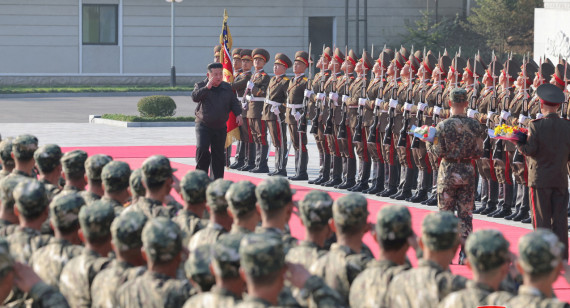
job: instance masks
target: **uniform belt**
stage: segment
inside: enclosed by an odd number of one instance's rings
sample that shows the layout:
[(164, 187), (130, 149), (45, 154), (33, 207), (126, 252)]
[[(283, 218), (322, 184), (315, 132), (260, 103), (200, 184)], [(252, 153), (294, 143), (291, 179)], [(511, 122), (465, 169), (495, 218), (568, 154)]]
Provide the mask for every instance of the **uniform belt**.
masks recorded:
[(302, 108), (303, 106), (303, 104), (291, 104), (287, 103), (286, 106), (286, 108), (294, 108), (294, 109), (298, 108)]
[(352, 109), (354, 109), (358, 108), (358, 105), (349, 105), (351, 106), (347, 106), (347, 108)]
[(266, 100), (265, 99), (264, 97), (251, 97), (250, 101), (262, 102)]
[(454, 159), (444, 158), (443, 160), (450, 163), (462, 163), (466, 164), (471, 163), (472, 159), (468, 158), (462, 159)]
[(273, 101), (266, 99), (264, 101), (265, 103), (270, 105), (274, 107), (280, 107), (282, 104), (278, 102)]

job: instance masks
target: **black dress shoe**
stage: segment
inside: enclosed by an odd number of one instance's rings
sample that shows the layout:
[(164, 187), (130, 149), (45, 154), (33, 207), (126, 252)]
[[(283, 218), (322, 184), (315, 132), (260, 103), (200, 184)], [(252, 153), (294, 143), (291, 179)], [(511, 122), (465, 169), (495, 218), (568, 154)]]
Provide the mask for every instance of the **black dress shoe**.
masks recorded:
[(395, 194), (390, 195), (389, 198), (394, 199), (399, 196), (402, 192), (402, 190), (398, 190)]
[(503, 218), (512, 214), (512, 209), (508, 206), (503, 206), (502, 210), (491, 217), (496, 218)]
[(419, 191), (418, 189), (413, 195), (405, 199), (406, 201), (411, 202), (410, 200), (413, 198), (414, 198), (418, 195)]
[(336, 179), (332, 178), (334, 179), (331, 179), (325, 183), (320, 184), (325, 187), (333, 187), (342, 183), (342, 180), (338, 178)]
[(297, 175), (289, 177), (288, 179), (292, 181), (299, 181), (306, 180), (308, 179), (308, 175), (306, 174), (302, 175)]
[(518, 215), (513, 218), (512, 220), (515, 221), (521, 221), (530, 217), (528, 208), (526, 209), (521, 209), (518, 214)]
[(418, 193), (413, 197), (409, 198), (409, 202), (415, 203), (419, 203), (424, 201), (428, 199), (427, 194), (427, 192), (423, 191), (418, 191)]
[(283, 171), (274, 172), (268, 175), (273, 176), (280, 176), (287, 177), (287, 172), (285, 170), (281, 170)]
[(411, 191), (405, 190), (403, 190), (401, 194), (393, 199), (398, 200), (405, 200), (406, 198), (410, 198), (412, 195)]
[(369, 187), (367, 182), (362, 182), (353, 187), (351, 189), (352, 192), (363, 192), (363, 191), (368, 189)]
[(438, 204), (437, 196), (436, 198), (435, 196), (431, 199), (426, 201), (426, 205), (429, 206), (437, 206)]
[(346, 189), (352, 187), (356, 185), (355, 181), (347, 181), (346, 183), (338, 185), (339, 186), (335, 186), (335, 188), (342, 189)]
[(238, 161), (235, 162), (228, 167), (231, 169), (237, 169), (241, 168), (246, 164), (242, 161), (240, 162)]
[(530, 224), (532, 222), (532, 218), (530, 217), (527, 218), (520, 221), (525, 224)]
[(474, 209), (472, 213), (475, 214), (479, 214), (486, 209), (486, 203), (483, 203), (481, 206), (475, 209)]
[(486, 209), (480, 212), (479, 214), (483, 215), (487, 215), (497, 210), (497, 207), (493, 205), (489, 206), (488, 204), (486, 208)]
[(512, 214), (505, 217), (503, 218), (506, 220), (511, 220), (515, 217), (520, 213), (520, 210), (521, 206), (519, 205), (517, 206), (516, 207), (515, 212), (512, 213)]
[(388, 197), (396, 193), (397, 191), (397, 189), (393, 188), (391, 189), (389, 188), (377, 194), (378, 195), (382, 197)]
[(255, 168), (255, 165), (245, 165), (241, 168), (240, 168), (236, 170), (243, 171), (249, 171)]
[(254, 173), (268, 173), (269, 171), (268, 167), (262, 167), (258, 168), (255, 168), (249, 171), (249, 172)]
[(307, 182), (310, 184), (317, 184), (315, 183), (323, 178), (322, 175), (319, 175), (316, 179), (310, 180)]

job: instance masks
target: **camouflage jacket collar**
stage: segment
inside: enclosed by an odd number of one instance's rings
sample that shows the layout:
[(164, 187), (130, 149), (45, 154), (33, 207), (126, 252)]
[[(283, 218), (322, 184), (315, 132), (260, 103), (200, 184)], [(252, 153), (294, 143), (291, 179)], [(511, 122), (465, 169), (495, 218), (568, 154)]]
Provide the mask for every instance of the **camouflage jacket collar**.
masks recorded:
[(13, 169), (11, 173), (11, 174), (23, 176), (31, 178), (32, 176), (32, 175), (22, 171), (15, 169)]
[(105, 196), (101, 197), (101, 200), (106, 201), (107, 201), (113, 204), (113, 207), (123, 207), (123, 205), (119, 202), (116, 200), (104, 195)]
[(217, 223), (210, 221), (207, 227), (216, 230), (220, 231), (224, 230), (224, 227)]
[(232, 234), (248, 234), (252, 232), (250, 230), (238, 225), (234, 224), (233, 223), (230, 232)]
[(148, 280), (157, 280), (166, 281), (172, 279), (176, 279), (174, 278), (164, 274), (149, 270), (147, 270), (143, 275), (147, 276)]
[(83, 256), (84, 255), (88, 257), (94, 258), (98, 258), (102, 257), (99, 253), (93, 250), (88, 248), (84, 248), (83, 252)]
[[(435, 262), (430, 260), (423, 259), (418, 261), (418, 268), (421, 267), (429, 267), (435, 269), (439, 272), (443, 272), (445, 271), (440, 265)], [(450, 269), (446, 270), (449, 271), (449, 270)]]
[[(521, 285), (518, 290), (518, 295), (521, 296), (537, 297), (543, 299), (549, 298), (547, 296), (538, 289), (534, 287), (531, 286)], [(553, 297), (551, 298), (556, 298), (555, 294), (553, 292)]]
[(257, 226), (255, 232), (258, 233), (269, 232), (274, 233), (280, 236), (282, 236), (286, 233), (284, 231), (278, 228), (272, 227), (267, 227)]
[(484, 283), (478, 282), (471, 280), (470, 279), (467, 283), (466, 288), (471, 289), (475, 289), (489, 293), (492, 293), (496, 291), (491, 287), (488, 285)]
[(246, 306), (249, 307), (273, 307), (273, 305), (269, 302), (263, 299), (256, 297), (250, 296), (248, 295), (242, 303), (250, 303), (252, 304)]
[(41, 231), (27, 227), (25, 227), (19, 226), (16, 230), (15, 232), (18, 233), (23, 233), (32, 236), (37, 236), (41, 235)]
[(66, 184), (63, 189), (63, 191), (65, 191), (70, 192), (68, 191), (74, 192), (78, 192), (82, 191), (78, 188), (74, 186), (72, 186), (68, 184)]
[(214, 285), (211, 289), (211, 293), (222, 296), (231, 297), (235, 300), (240, 300), (241, 298), (242, 297), (237, 295), (225, 288)]
[(318, 246), (318, 245), (311, 241), (303, 240), (299, 242), (298, 245), (299, 246), (305, 247), (312, 248), (319, 250), (323, 250), (323, 248)]
[(344, 252), (347, 256), (348, 255), (356, 254), (356, 252), (349, 247), (347, 246), (336, 243), (333, 243), (331, 246), (330, 251), (334, 251), (336, 250)]
[(452, 115), (451, 118), (467, 118), (467, 115), (465, 114), (454, 114), (456, 115)]

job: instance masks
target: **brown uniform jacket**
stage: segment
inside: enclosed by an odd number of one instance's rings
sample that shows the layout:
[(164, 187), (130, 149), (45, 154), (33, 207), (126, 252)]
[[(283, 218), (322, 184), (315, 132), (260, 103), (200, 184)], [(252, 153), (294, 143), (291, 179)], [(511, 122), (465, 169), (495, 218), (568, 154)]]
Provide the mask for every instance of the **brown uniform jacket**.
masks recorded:
[[(308, 82), (311, 82), (311, 88), (314, 93), (311, 97), (309, 103), (309, 118), (312, 119), (314, 118), (316, 110), (316, 94), (319, 93), (324, 92), (324, 84), (328, 79), (331, 73), (331, 71), (329, 70), (325, 70), (323, 74), (322, 70), (321, 72), (316, 73), (312, 80)], [(321, 80), (323, 80), (323, 85), (321, 88)], [(324, 74), (324, 77), (322, 77), (323, 75)]]
[(246, 71), (248, 72), (243, 72), (238, 74), (235, 78), (231, 85), (233, 90), (237, 92), (236, 93), (238, 97), (242, 97), (245, 91), (247, 84), (247, 83), (251, 78), (252, 74), (251, 71)]
[(358, 102), (362, 95), (362, 88), (366, 89), (367, 85), (367, 81), (366, 78), (359, 76), (352, 82), (349, 88), (349, 97), (346, 102), (347, 106), (347, 116), (348, 116), (347, 120), (351, 128), (356, 127), (358, 118)]
[[(260, 98), (264, 99), (266, 96), (267, 90), (271, 77), (262, 70), (256, 73), (251, 77), (251, 81), (254, 83), (254, 87), (252, 88), (251, 92), (255, 98)], [(253, 101), (253, 100), (249, 102), (249, 108), (245, 117), (255, 119), (261, 118), (264, 101)]]
[(268, 86), (267, 91), (266, 101), (263, 106), (262, 115), (262, 120), (277, 120), (275, 113), (271, 111), (274, 103), (278, 103), (280, 107), (278, 107), (280, 114), (279, 116), (283, 119), (285, 110), (285, 105), (287, 97), (287, 88), (289, 84), (290, 79), (284, 75), (272, 77)]
[[(290, 79), (287, 89), (287, 103), (285, 115), (285, 123), (290, 124), (297, 124), (294, 115), (297, 110), (301, 115), (304, 112), (302, 108), (304, 97), (304, 91), (307, 87), (308, 79), (305, 75), (301, 75), (301, 76)], [(296, 111), (292, 112), (293, 108), (292, 108), (295, 104), (295, 110)], [(298, 105), (301, 105), (301, 108), (297, 108)], [(304, 115), (307, 116), (307, 114)]]
[[(329, 75), (329, 77), (325, 83), (322, 93), (324, 93), (326, 97), (324, 101), (327, 102), (322, 106), (321, 113), (321, 118), (323, 125), (326, 121), (330, 113), (331, 107), (334, 108), (334, 102), (330, 102), (329, 95), (332, 92), (337, 92), (339, 81), (342, 77), (342, 72), (337, 72), (339, 73)], [(341, 95), (339, 95), (339, 100), (337, 104), (341, 103)], [(340, 120), (340, 107), (339, 109), (338, 116)], [(335, 124), (334, 117), (333, 113), (333, 124)]]
[[(332, 104), (334, 113), (333, 122), (335, 125), (339, 125), (342, 120), (342, 96), (345, 95), (350, 96), (350, 89), (352, 84), (356, 78), (355, 73), (348, 73), (348, 77), (343, 76), (338, 78), (337, 85), (337, 93), (339, 97), (337, 102), (338, 106), (334, 106), (334, 103)], [(349, 103), (350, 99), (346, 102)]]
[[(368, 101), (364, 109), (363, 126), (369, 127), (373, 124), (374, 118), (374, 114), (375, 102), (376, 98), (380, 98), (383, 94), (379, 92), (379, 88), (382, 83), (380, 78), (375, 78), (369, 82), (366, 93), (367, 95)], [(384, 81), (384, 85), (387, 83)]]

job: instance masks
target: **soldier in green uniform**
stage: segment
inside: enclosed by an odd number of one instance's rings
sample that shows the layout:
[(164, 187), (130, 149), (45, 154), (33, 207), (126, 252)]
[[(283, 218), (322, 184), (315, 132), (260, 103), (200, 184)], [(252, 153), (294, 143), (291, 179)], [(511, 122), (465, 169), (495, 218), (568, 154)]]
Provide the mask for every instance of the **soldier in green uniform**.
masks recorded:
[(101, 174), (101, 180), (104, 193), (101, 199), (113, 203), (115, 212), (117, 216), (124, 210), (124, 206), (129, 201), (130, 195), (128, 190), (129, 186), (129, 181), (131, 173), (131, 170), (128, 164), (122, 161), (112, 161), (103, 167)]
[(146, 263), (142, 256), (142, 240), (141, 238), (142, 230), (148, 219), (143, 213), (133, 211), (117, 217), (111, 225), (111, 231), (113, 248), (116, 258), (108, 267), (95, 276), (91, 287), (92, 307), (117, 307), (117, 289), (127, 281), (134, 279), (144, 273)]
[(230, 232), (232, 234), (237, 234), (244, 235), (255, 231), (255, 229), (261, 219), (260, 214), (256, 207), (257, 199), (255, 192), (256, 188), (254, 184), (248, 181), (240, 181), (232, 184), (226, 193), (225, 197), (228, 204), (228, 210), (233, 218), (233, 223)]
[(285, 105), (287, 97), (287, 90), (290, 80), (285, 74), (287, 69), (292, 66), (291, 60), (284, 53), (278, 53), (275, 55), (274, 72), (275, 76), (272, 77), (268, 86), (266, 99), (263, 106), (261, 119), (264, 121), (268, 129), (275, 151), (275, 170), (268, 175), (274, 175), (287, 176), (286, 168), (288, 155), (287, 150), (287, 139), (285, 117)]
[[(243, 150), (242, 147), (243, 147), (241, 143), (242, 136), (241, 127), (243, 124), (239, 126), (240, 132), (240, 138), (237, 143), (235, 159), (236, 161), (232, 164), (230, 163), (231, 153), (231, 145), (226, 148), (226, 167), (233, 169), (238, 169), (235, 167), (241, 163), (243, 165), (244, 160), (243, 160), (245, 152), (245, 147)], [(232, 61), (233, 75), (234, 81), (243, 71), (242, 66), (242, 62), (240, 52), (243, 50), (240, 48), (234, 48), (231, 52)], [(232, 83), (232, 89), (233, 87), (233, 81)], [(234, 168), (231, 168), (233, 165)]]
[[(253, 136), (249, 126), (249, 122), (244, 120), (243, 124), (239, 126), (240, 132), (240, 139), (236, 154), (236, 162), (229, 167), (232, 169), (236, 169), (242, 171), (249, 171), (255, 167), (255, 145), (253, 141)], [(233, 79), (232, 88), (236, 93), (238, 99), (242, 105), (244, 112), (247, 108), (247, 102), (243, 97), (246, 91), (246, 87), (252, 76), (251, 68), (253, 64), (252, 50), (248, 49), (242, 49), (239, 54), (242, 65), (242, 71)]]
[(0, 182), (0, 235), (5, 237), (14, 232), (18, 228), (19, 224), (19, 220), (18, 216), (14, 212), (14, 208), (15, 202), (13, 196), (13, 191), (16, 186), (22, 181), (27, 179), (23, 177), (19, 177), (9, 176), (11, 177), (3, 178)]
[(214, 51), (214, 55), (213, 62), (220, 62), (220, 55), (222, 47), (222, 46), (218, 44), (218, 45), (215, 46), (213, 50)]
[(101, 199), (104, 193), (103, 186), (102, 188), (101, 174), (103, 167), (107, 164), (113, 160), (110, 156), (103, 154), (97, 154), (87, 158), (85, 162), (85, 168), (87, 179), (87, 184), (88, 190), (82, 191), (81, 194), (86, 201), (86, 204), (89, 205), (95, 201)]
[(205, 228), (208, 222), (202, 217), (206, 209), (206, 191), (208, 186), (211, 182), (211, 180), (203, 170), (194, 170), (188, 172), (182, 179), (180, 183), (184, 204), (182, 209), (178, 211), (177, 215), (171, 219), (178, 224), (183, 234), (183, 243), (189, 243), (192, 236), (202, 229)]
[(215, 278), (210, 269), (213, 243), (209, 243), (193, 248), (188, 258), (184, 265), (184, 269), (186, 277), (193, 287), (192, 294), (197, 294), (207, 292), (209, 292), (212, 287), (215, 283)]
[(15, 168), (11, 172), (12, 175), (18, 175), (26, 177), (35, 177), (34, 168), (35, 166), (34, 153), (38, 148), (38, 139), (32, 135), (26, 134), (16, 137), (12, 142), (12, 153), (15, 164)]
[(34, 153), (34, 159), (39, 172), (39, 179), (45, 186), (49, 194), (50, 200), (55, 195), (60, 192), (61, 188), (59, 184), (59, 181), (61, 177), (62, 167), (60, 160), (63, 155), (60, 146), (53, 144), (49, 144), (39, 147)]
[(82, 150), (73, 150), (64, 154), (61, 159), (62, 168), (65, 181), (65, 185), (61, 193), (74, 192), (79, 192), (85, 190), (87, 183), (85, 179), (85, 162), (88, 158), (88, 154)]
[(12, 144), (13, 138), (9, 137), (0, 142), (0, 162), (2, 166), (2, 170), (0, 170), (0, 180), (5, 177), (12, 172), (15, 166), (15, 162), (11, 155), (12, 151)]

